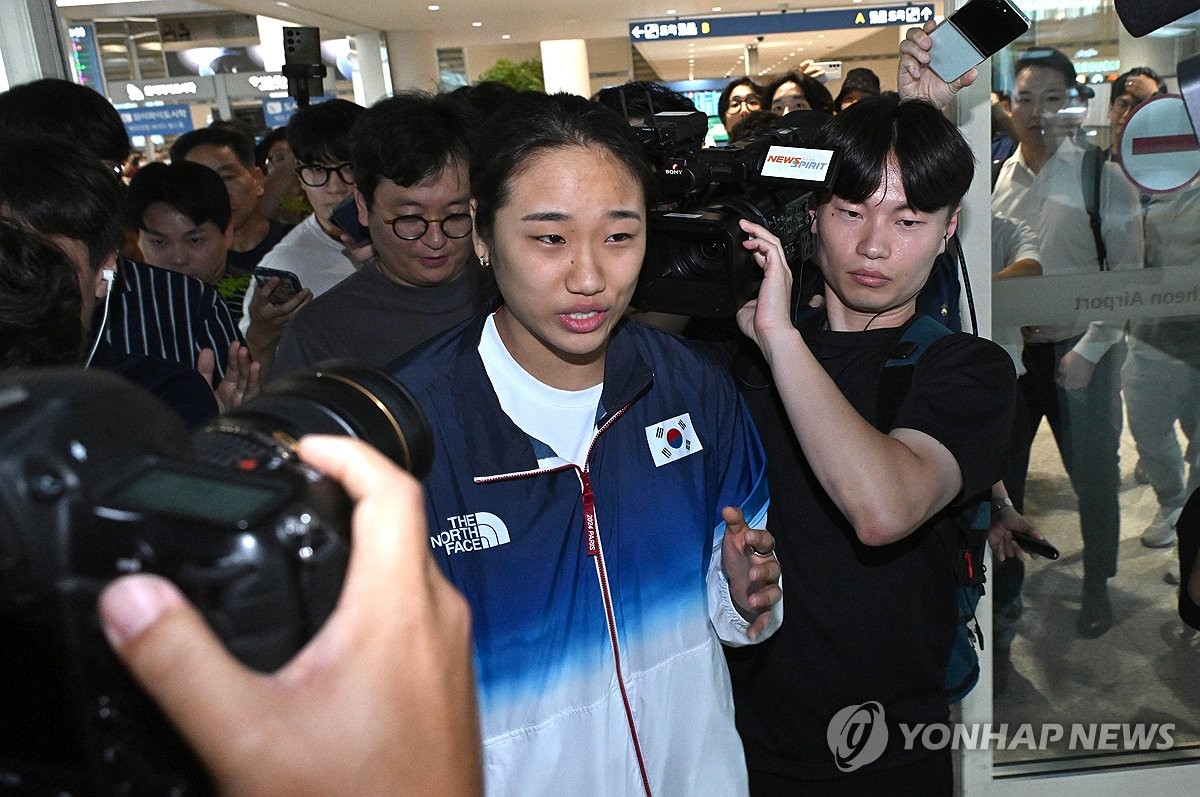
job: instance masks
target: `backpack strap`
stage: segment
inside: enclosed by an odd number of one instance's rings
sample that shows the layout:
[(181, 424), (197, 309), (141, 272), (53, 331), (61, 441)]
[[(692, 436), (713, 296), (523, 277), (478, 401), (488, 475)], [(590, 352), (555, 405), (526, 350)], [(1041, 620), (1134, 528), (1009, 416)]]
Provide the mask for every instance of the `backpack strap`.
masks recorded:
[(886, 433), (890, 430), (896, 414), (911, 387), (915, 368), (923, 355), (935, 341), (954, 332), (925, 314), (918, 314), (905, 330), (900, 339), (890, 352), (881, 374), (876, 403), (875, 427)]
[(1108, 270), (1107, 253), (1102, 234), (1100, 211), (1101, 182), (1102, 166), (1106, 158), (1104, 152), (1095, 146), (1087, 145), (1084, 149), (1081, 165), (1081, 182), (1086, 211), (1088, 215), (1100, 270)]
[[(990, 522), (990, 504), (982, 499), (957, 507), (948, 507), (935, 516), (931, 530), (942, 540), (950, 557), (954, 576), (957, 617), (955, 636), (947, 664), (944, 685), (947, 698), (951, 703), (960, 701), (973, 687), (980, 677), (978, 653), (984, 646), (984, 638), (974, 611), (984, 591), (986, 572), (984, 561), (987, 528)], [(905, 330), (883, 365), (877, 396), (875, 426), (885, 433), (891, 429), (897, 412), (911, 388), (916, 369), (926, 351), (937, 341), (954, 332), (927, 315), (918, 314)]]

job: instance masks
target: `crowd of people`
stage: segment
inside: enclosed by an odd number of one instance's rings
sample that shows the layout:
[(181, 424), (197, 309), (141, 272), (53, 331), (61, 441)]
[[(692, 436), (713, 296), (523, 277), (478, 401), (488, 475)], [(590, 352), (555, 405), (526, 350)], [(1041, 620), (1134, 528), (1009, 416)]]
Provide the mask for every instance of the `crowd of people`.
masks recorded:
[[(758, 293), (737, 312), (738, 335), (716, 348), (629, 318), (656, 200), (653, 171), (631, 126), (680, 99), (643, 88), (588, 98), (486, 87), (440, 95), (404, 91), (366, 108), (338, 99), (298, 110), (284, 132), (260, 143), (222, 122), (179, 138), (168, 162), (144, 165), (124, 187), (112, 168), (127, 161), (130, 145), (115, 109), (89, 89), (48, 79), (0, 93), (0, 304), (4, 367), (74, 364), (116, 371), (153, 391), (193, 426), (251, 397), (270, 379), (352, 358), (387, 371), (410, 390), (433, 430), (434, 467), (421, 486), (363, 443), (311, 436), (297, 444), (300, 458), (339, 481), (357, 504), (345, 593), (326, 627), (284, 669), (265, 677), (235, 663), (173, 585), (150, 574), (117, 579), (98, 607), (111, 645), (229, 793), (658, 794), (953, 793), (951, 750), (907, 746), (899, 727), (948, 721), (947, 661), (960, 622), (949, 514), (990, 503), (999, 649), (1021, 613), (1022, 552), (1013, 535), (1042, 535), (1021, 513), (1030, 447), (1040, 419), (1047, 418), (1080, 501), (1085, 570), (1078, 633), (1096, 638), (1113, 623), (1106, 585), (1116, 569), (1117, 460), (1122, 388), (1138, 450), (1162, 511), (1145, 544), (1168, 545), (1197, 473), (1170, 435), (1195, 431), (1194, 319), (1146, 319), (1125, 330), (1104, 322), (997, 332), (997, 341), (951, 332), (929, 344), (899, 393), (882, 377), (922, 319), (917, 298), (954, 237), (975, 166), (969, 146), (943, 111), (975, 72), (948, 83), (930, 70), (928, 25), (902, 42), (895, 93), (866, 68), (849, 70), (836, 98), (816, 76), (794, 71), (761, 86), (746, 77), (728, 83), (718, 113), (731, 138), (795, 111), (823, 114), (817, 144), (841, 153), (835, 183), (809, 207), (821, 285), (803, 301), (777, 234), (745, 219), (743, 248), (763, 277)], [(1089, 218), (1084, 147), (1071, 121), (1074, 69), (1056, 51), (1036, 50), (1017, 61), (1010, 130), (1016, 147), (995, 176), (993, 269), (998, 278), (1162, 265), (1195, 191), (1141, 201), (1109, 155), (1097, 162), (1095, 224)], [(890, 734), (877, 750), (856, 737), (845, 712), (872, 705)], [(1157, 78), (1145, 71), (1124, 75), (1113, 100), (1114, 127)], [(1146, 397), (1166, 380), (1180, 386), (1169, 407)], [(1200, 600), (1189, 562), (1181, 600)]]

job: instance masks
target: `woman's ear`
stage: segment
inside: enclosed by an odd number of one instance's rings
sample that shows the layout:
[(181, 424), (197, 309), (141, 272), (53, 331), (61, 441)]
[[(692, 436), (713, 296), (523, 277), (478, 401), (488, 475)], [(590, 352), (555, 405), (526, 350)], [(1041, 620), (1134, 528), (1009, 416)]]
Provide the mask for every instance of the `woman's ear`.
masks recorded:
[(477, 200), (471, 199), (469, 205), (469, 211), (473, 221), (472, 232), (472, 242), (474, 251), (481, 264), (485, 267), (490, 263), (490, 248), (479, 232), (477, 220)]

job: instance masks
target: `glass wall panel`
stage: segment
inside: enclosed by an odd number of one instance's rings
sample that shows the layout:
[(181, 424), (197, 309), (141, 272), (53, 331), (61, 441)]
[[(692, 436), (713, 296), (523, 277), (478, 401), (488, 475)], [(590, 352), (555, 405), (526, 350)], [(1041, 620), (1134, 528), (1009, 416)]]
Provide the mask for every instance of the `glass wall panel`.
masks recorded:
[[(1198, 480), (1200, 401), (1200, 182), (1200, 155), (1179, 90), (1179, 62), (1198, 52), (1196, 15), (1140, 39), (1128, 35), (1109, 3), (1018, 2), (1035, 21), (1029, 35), (993, 60), (994, 258), (993, 317), (994, 337), (1013, 353), (1020, 376), (1021, 423), (1014, 433), (1014, 460), (1005, 484), (1020, 509), (1061, 552), (1059, 560), (997, 565), (992, 568), (994, 685), (993, 727), (1007, 725), (1010, 744), (994, 747), (996, 774), (1042, 768), (1070, 759), (1073, 766), (1110, 766), (1152, 755), (1171, 756), (1200, 743), (1200, 647), (1177, 613), (1176, 520)], [(1011, 744), (1013, 735), (1026, 723), (1036, 732), (1034, 744)]]

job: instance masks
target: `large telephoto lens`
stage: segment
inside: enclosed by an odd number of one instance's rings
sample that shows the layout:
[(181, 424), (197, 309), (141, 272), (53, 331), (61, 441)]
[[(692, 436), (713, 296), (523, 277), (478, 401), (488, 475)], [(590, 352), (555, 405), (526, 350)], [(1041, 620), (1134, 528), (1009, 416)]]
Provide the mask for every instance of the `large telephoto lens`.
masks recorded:
[(432, 438), (426, 419), (410, 393), (400, 384), (382, 371), (358, 363), (338, 362), (307, 372), (299, 373), (272, 383), (263, 393), (223, 416), (208, 427), (207, 431), (241, 433), (252, 431), (286, 444), (307, 434), (327, 434), (349, 436), (366, 441), (420, 480), (426, 476), (432, 463)]

